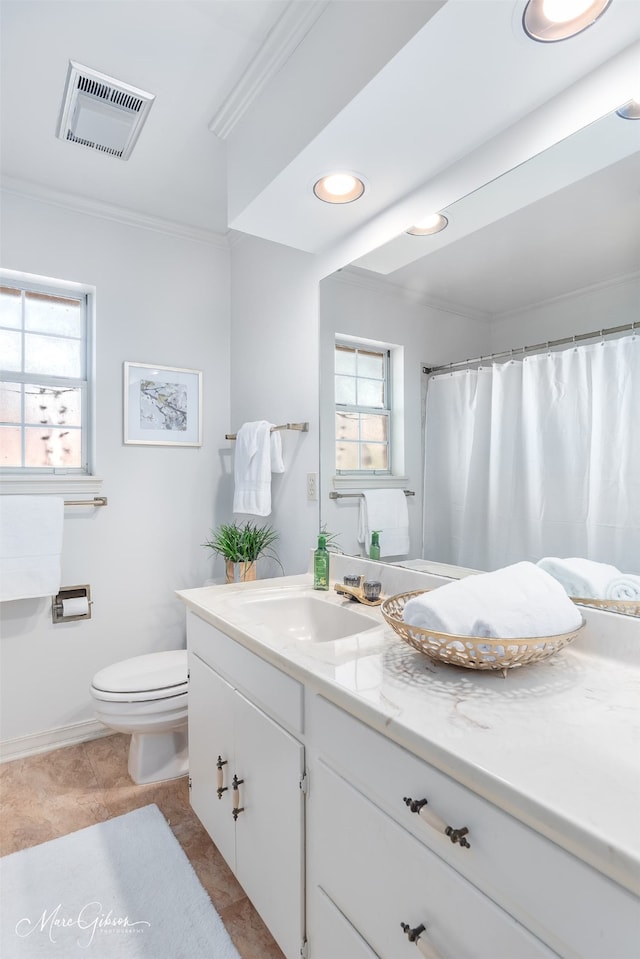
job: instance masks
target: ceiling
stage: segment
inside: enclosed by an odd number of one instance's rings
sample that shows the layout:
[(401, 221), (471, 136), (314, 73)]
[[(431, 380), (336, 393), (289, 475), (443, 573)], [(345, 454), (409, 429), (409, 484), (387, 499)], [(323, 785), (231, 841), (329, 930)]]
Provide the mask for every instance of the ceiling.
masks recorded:
[[(624, 102), (640, 57), (640, 2), (615, 0), (599, 22), (568, 42), (539, 44), (525, 38), (520, 23), (525, 0), (107, 0), (0, 0), (1, 61), (0, 156), (3, 185), (9, 190), (82, 205), (95, 212), (117, 210), (144, 221), (154, 217), (184, 230), (207, 235), (247, 233), (324, 257), (328, 270), (365, 257), (376, 248), (394, 249), (393, 269), (367, 264), (367, 268), (446, 300), (458, 293), (460, 257), (464, 256), (465, 276), (478, 276), (478, 296), (470, 289), (462, 299), (491, 314), (512, 304), (479, 287), (492, 268), (491, 250), (510, 249), (509, 231), (523, 232), (518, 216), (531, 217), (533, 210), (513, 211), (491, 224), (491, 246), (469, 231), (457, 253), (452, 245), (437, 251), (436, 270), (426, 274), (414, 248), (405, 257), (391, 244), (426, 209), (443, 209)], [(154, 94), (155, 102), (130, 159), (124, 161), (55, 138), (69, 59)], [(319, 175), (343, 167), (364, 174), (368, 188), (362, 201), (338, 208), (315, 200), (310, 187)], [(544, 223), (563, 210), (547, 196)], [(610, 190), (603, 173), (590, 189)], [(574, 198), (583, 209), (591, 192), (581, 197), (577, 186)], [(532, 237), (531, 220), (523, 225)]]

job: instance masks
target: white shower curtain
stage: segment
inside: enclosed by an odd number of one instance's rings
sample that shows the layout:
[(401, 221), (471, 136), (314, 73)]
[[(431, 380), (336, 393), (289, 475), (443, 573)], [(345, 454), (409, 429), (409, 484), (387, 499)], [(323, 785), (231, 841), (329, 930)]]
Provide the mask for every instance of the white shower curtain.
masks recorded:
[(543, 556), (579, 556), (615, 565), (625, 572), (640, 573), (640, 336), (634, 335), (472, 369), (436, 375), (429, 380), (425, 415), (424, 558), (490, 571), (523, 559), (535, 561)]

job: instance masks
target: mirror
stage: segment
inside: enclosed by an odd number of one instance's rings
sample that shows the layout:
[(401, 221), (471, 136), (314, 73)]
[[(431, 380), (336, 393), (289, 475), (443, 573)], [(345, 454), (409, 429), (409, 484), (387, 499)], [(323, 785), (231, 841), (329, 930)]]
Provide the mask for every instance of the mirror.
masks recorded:
[[(333, 343), (336, 333), (396, 345), (393, 384), (403, 407), (405, 444), (393, 450), (401, 476), (383, 485), (399, 486), (416, 494), (407, 498), (411, 545), (407, 565), (421, 565), (423, 517), (422, 496), (425, 379), (421, 374), (422, 364), (434, 367), (637, 321), (640, 298), (640, 124), (610, 114), (445, 209), (450, 226), (440, 234), (419, 237), (402, 235), (321, 282), (320, 291), (320, 510), (321, 524), (337, 536), (340, 548), (353, 556), (363, 553), (356, 536), (359, 498), (343, 496), (362, 488), (362, 480), (334, 477)], [(637, 568), (623, 572), (640, 574), (640, 549)], [(437, 554), (427, 558), (438, 563)], [(328, 498), (337, 491), (340, 499)]]

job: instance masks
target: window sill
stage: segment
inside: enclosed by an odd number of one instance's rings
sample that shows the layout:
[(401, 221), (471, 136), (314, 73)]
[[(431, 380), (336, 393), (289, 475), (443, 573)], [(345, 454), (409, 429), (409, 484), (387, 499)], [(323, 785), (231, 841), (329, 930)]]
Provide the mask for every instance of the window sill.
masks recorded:
[(16, 494), (29, 495), (52, 494), (70, 496), (100, 494), (103, 480), (94, 476), (66, 475), (56, 475), (40, 476), (32, 475), (5, 475), (0, 480), (0, 495), (12, 495)]

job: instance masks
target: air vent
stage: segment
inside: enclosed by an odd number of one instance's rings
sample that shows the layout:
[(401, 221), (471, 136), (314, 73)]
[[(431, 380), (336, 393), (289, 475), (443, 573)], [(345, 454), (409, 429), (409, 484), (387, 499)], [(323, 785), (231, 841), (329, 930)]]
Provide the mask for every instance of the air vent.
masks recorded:
[(155, 97), (150, 94), (70, 60), (62, 107), (57, 132), (59, 138), (126, 160), (130, 156)]

